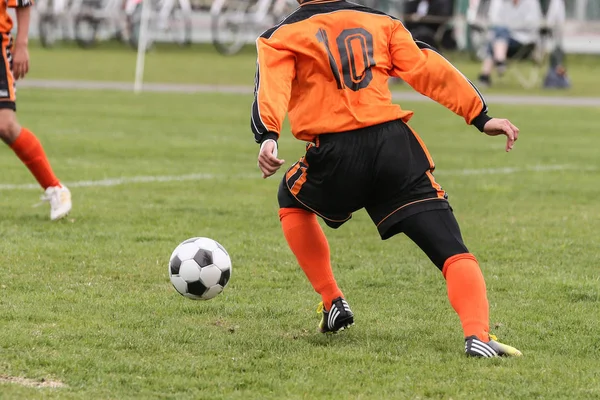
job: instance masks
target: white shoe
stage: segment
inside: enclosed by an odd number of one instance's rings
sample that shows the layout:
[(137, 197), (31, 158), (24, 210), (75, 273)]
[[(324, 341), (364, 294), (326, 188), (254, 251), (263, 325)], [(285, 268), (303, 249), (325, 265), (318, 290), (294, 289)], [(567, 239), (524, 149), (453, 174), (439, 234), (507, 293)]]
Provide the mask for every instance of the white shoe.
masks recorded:
[(72, 207), (71, 196), (69, 189), (64, 186), (56, 186), (54, 187), (50, 187), (46, 189), (45, 194), (41, 198), (42, 201), (50, 203), (51, 210), (50, 217), (52, 221), (58, 220), (66, 216), (70, 212)]

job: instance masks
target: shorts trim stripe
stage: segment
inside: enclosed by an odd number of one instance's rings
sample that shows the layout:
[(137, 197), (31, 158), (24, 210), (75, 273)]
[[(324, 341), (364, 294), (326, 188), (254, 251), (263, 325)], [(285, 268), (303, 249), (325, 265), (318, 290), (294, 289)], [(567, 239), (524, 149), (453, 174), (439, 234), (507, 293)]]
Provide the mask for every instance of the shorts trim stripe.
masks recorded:
[(443, 200), (443, 198), (436, 197), (434, 198), (430, 198), (418, 200), (408, 203), (398, 208), (389, 214), (379, 222), (376, 226), (378, 227), (386, 221), (386, 220), (399, 211), (409, 206), (429, 201), (433, 201), (434, 200), (436, 201)]
[(433, 188), (436, 189), (437, 195), (438, 198), (445, 199), (446, 197), (446, 193), (442, 188), (440, 184), (436, 182), (434, 177), (432, 173), (430, 171), (426, 171), (426, 175), (427, 175), (430, 181)]
[(11, 57), (9, 50), (12, 42), (10, 35), (0, 33), (0, 82), (5, 81), (5, 84), (0, 84), (0, 101), (11, 102), (15, 102), (15, 93), (14, 78), (13, 76), (9, 58)]
[(298, 162), (290, 170), (286, 175), (286, 179), (285, 183), (289, 190), (293, 193), (292, 190), (302, 175), (302, 171), (301, 169), (300, 162)]
[(286, 183), (290, 181), (293, 176), (297, 173), (300, 168), (300, 164), (301, 163), (297, 162), (286, 172)]
[(303, 157), (286, 174), (286, 184), (291, 193), (295, 196), (299, 193), (302, 187), (307, 179), (307, 170), (308, 166)]
[(416, 132), (416, 131), (411, 128), (408, 124), (405, 125), (408, 127), (419, 143), (426, 156), (430, 166), (431, 171), (435, 170), (435, 164), (431, 155), (428, 150), (426, 146), (420, 137)]
[(351, 215), (344, 219), (338, 220), (326, 217), (317, 211), (307, 205), (303, 202), (295, 195), (289, 191), (297, 202), (308, 210), (312, 212), (325, 220), (336, 223), (343, 223), (351, 219)]
[(299, 178), (295, 181), (290, 190), (290, 191), (293, 195), (297, 195), (300, 191), (307, 179), (307, 174), (306, 169), (305, 169), (301, 167), (302, 172)]

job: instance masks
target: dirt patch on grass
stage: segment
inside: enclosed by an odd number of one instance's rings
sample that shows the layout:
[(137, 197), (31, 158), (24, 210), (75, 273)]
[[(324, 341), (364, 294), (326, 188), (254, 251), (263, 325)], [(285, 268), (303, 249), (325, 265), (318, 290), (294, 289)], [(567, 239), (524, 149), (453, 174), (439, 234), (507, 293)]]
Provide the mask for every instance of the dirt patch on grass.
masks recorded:
[(0, 375), (0, 384), (7, 383), (11, 383), (19, 385), (28, 387), (41, 388), (59, 388), (66, 387), (66, 385), (59, 381), (52, 380), (48, 380), (43, 378), (38, 380), (30, 379), (26, 378), (9, 376), (5, 375)]

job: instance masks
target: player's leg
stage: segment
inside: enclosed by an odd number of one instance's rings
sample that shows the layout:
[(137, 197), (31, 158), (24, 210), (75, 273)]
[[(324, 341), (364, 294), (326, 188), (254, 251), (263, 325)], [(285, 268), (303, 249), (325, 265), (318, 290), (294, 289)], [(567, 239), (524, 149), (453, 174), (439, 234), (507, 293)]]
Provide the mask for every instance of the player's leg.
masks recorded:
[(351, 218), (352, 212), (362, 208), (368, 192), (364, 190), (365, 184), (370, 183), (370, 171), (365, 171), (364, 165), (370, 165), (370, 155), (365, 156), (369, 138), (377, 136), (377, 132), (365, 132), (366, 128), (358, 131), (320, 136), (315, 142), (307, 145), (306, 155), (286, 172), (279, 189), (278, 197), (282, 227), (289, 245), (313, 287), (322, 296), (322, 304), (319, 310), (322, 316), (320, 328), (323, 333), (335, 332), (353, 324), (354, 316), (335, 280), (331, 265), (329, 245), (321, 227), (317, 221), (317, 216), (321, 217), (329, 227), (338, 228)]
[(316, 292), (321, 295), (322, 302), (318, 311), (323, 316), (319, 327), (322, 333), (335, 332), (343, 329), (353, 323), (353, 315), (335, 279), (331, 265), (329, 244), (325, 235), (317, 220), (316, 214), (299, 204), (289, 191), (284, 178), (279, 189), (278, 198), (280, 207), (279, 214), (283, 232), (287, 242), (302, 269)]
[(71, 208), (71, 199), (69, 190), (63, 186), (55, 175), (48, 160), (41, 143), (32, 132), (18, 124), (15, 113), (12, 109), (6, 108), (0, 108), (0, 138), (4, 142), (14, 151), (17, 156), (30, 171), (45, 192), (43, 199), (51, 203), (51, 219), (56, 220), (62, 218), (67, 215)]
[(466, 337), (471, 343), (475, 339), (483, 344), (489, 342), (489, 314), (485, 283), (476, 259), (465, 246), (457, 223), (447, 200), (447, 194), (435, 180), (433, 175), (434, 163), (425, 145), (416, 133), (403, 123), (399, 123), (388, 131), (384, 141), (380, 145), (375, 184), (371, 203), (366, 207), (369, 214), (377, 226), (382, 239), (387, 239), (399, 233), (403, 232), (419, 246), (439, 269), (443, 271), (447, 282), (449, 300), (459, 316)]
[(29, 169), (40, 185), (44, 189), (54, 186), (60, 186), (59, 181), (54, 174), (47, 159), (41, 144), (34, 134), (30, 131), (20, 126), (17, 121), (14, 110), (5, 108), (0, 110), (0, 137), (15, 153), (20, 159)]
[(45, 192), (42, 199), (49, 202), (51, 207), (51, 219), (56, 220), (66, 216), (71, 209), (71, 198), (69, 190), (61, 184), (53, 172), (40, 141), (33, 133), (19, 124), (16, 115), (16, 95), (14, 79), (11, 67), (12, 56), (10, 50), (12, 45), (12, 41), (9, 35), (0, 34), (1, 47), (0, 52), (0, 139), (10, 147), (31, 172)]
[(403, 232), (422, 249), (435, 265), (439, 268), (446, 280), (449, 301), (459, 317), (464, 332), (466, 353), (471, 356), (492, 357), (497, 355), (520, 356), (520, 352), (513, 347), (499, 343), (490, 336), (489, 327), (489, 307), (485, 281), (477, 260), (474, 255), (469, 252), (463, 241), (459, 226), (451, 210), (447, 209), (420, 212), (409, 217), (399, 223), (397, 230)]

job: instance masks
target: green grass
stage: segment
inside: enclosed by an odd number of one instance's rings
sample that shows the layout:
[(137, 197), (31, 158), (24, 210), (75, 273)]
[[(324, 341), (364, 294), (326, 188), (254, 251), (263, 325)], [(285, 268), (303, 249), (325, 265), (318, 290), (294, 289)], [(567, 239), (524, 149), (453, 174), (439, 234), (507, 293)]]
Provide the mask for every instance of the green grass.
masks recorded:
[[(20, 91), (19, 115), (22, 123), (38, 134), (59, 177), (66, 182), (153, 175), (215, 174), (215, 179), (181, 182), (141, 183), (107, 187), (73, 187), (74, 210), (67, 220), (51, 224), (46, 207), (32, 208), (39, 192), (31, 190), (1, 190), (0, 253), (3, 275), (0, 285), (0, 375), (59, 380), (69, 386), (58, 389), (33, 389), (14, 384), (0, 384), (1, 399), (334, 399), (450, 398), (455, 399), (600, 399), (599, 281), (598, 274), (600, 231), (598, 109), (493, 106), (495, 115), (510, 117), (523, 131), (514, 151), (506, 155), (501, 139), (485, 137), (436, 104), (402, 104), (417, 112), (412, 124), (427, 143), (438, 165), (437, 178), (448, 192), (469, 249), (478, 256), (488, 285), (492, 323), (497, 336), (525, 352), (522, 359), (476, 360), (464, 358), (460, 323), (448, 303), (442, 276), (415, 245), (402, 235), (382, 243), (364, 211), (337, 231), (327, 229), (337, 278), (356, 314), (356, 327), (329, 338), (317, 333), (316, 297), (287, 247), (278, 225), (276, 191), (281, 172), (273, 179), (261, 180), (256, 165), (257, 148), (248, 127), (250, 97), (221, 95), (131, 94), (124, 93), (28, 90)], [(223, 294), (209, 302), (196, 302), (180, 297), (170, 285), (167, 272), (168, 257), (179, 242), (191, 236), (209, 236), (221, 242), (233, 256), (233, 278)], [(7, 147), (0, 148), (0, 184), (33, 184), (33, 180)], [(286, 133), (279, 149), (288, 166), (304, 149)], [(38, 51), (33, 54), (37, 77), (54, 68), (41, 60), (61, 53)], [(528, 171), (527, 167), (564, 165), (557, 171)], [(483, 173), (482, 169), (518, 168), (518, 173)], [(92, 68), (114, 68), (114, 74), (122, 72), (115, 60)], [(462, 175), (464, 169), (480, 170), (480, 174)], [(211, 64), (198, 57), (199, 70)], [(179, 76), (173, 69), (164, 78)]]
[[(242, 53), (233, 57), (222, 57), (209, 45), (197, 45), (188, 50), (175, 47), (159, 46), (147, 55), (145, 77), (146, 82), (235, 85), (253, 85), (256, 62), (256, 53), (253, 47), (245, 48)], [(95, 80), (133, 82), (135, 72), (136, 54), (130, 48), (114, 43), (106, 43), (93, 50), (84, 51), (72, 45), (67, 44), (49, 51), (33, 44), (31, 50), (32, 69), (29, 78), (42, 79), (60, 79)], [(547, 91), (540, 89), (523, 90), (517, 81), (510, 76), (499, 82), (487, 92), (494, 93), (547, 94), (557, 96), (598, 96), (600, 92), (600, 83), (596, 72), (600, 66), (600, 56), (569, 56), (567, 60), (573, 88), (563, 91)], [(464, 56), (450, 53), (446, 56), (472, 80), (476, 80), (481, 64), (472, 62)], [(407, 85), (394, 85), (393, 90), (408, 90)]]

